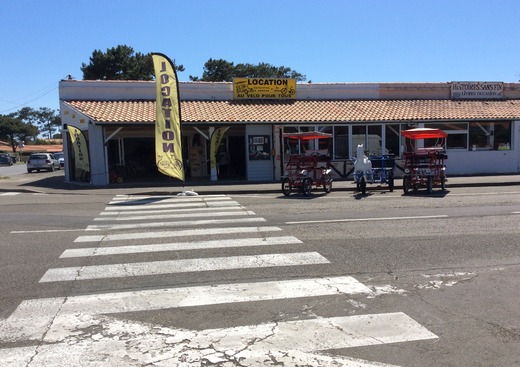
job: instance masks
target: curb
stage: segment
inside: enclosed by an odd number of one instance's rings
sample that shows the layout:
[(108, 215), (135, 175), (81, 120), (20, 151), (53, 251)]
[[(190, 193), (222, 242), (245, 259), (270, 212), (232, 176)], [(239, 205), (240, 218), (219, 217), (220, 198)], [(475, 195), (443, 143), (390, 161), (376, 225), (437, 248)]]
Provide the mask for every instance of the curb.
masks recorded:
[[(128, 186), (94, 187), (72, 183), (63, 183), (69, 187), (36, 187), (25, 184), (29, 187), (12, 186), (14, 187), (1, 187), (0, 192), (38, 193), (53, 194), (83, 194), (88, 195), (93, 193), (102, 194), (108, 194), (137, 195), (175, 195), (181, 192), (183, 186), (158, 186), (154, 187), (137, 185), (133, 187)], [(237, 183), (229, 184), (194, 183), (185, 185), (187, 189), (195, 191), (200, 195), (232, 194), (232, 195), (265, 193), (272, 194), (280, 193), (282, 196), (281, 183), (247, 183), (241, 184)], [(479, 180), (475, 181), (473, 176), (462, 182), (447, 182), (446, 188), (465, 187), (483, 187), (516, 186), (520, 185), (520, 175), (517, 180), (505, 181), (487, 181)], [(336, 181), (336, 187), (333, 183), (332, 191), (357, 192), (356, 188), (352, 181)], [(388, 191), (388, 187), (375, 184), (366, 186), (368, 191)], [(402, 185), (394, 185), (394, 191), (402, 190)], [(315, 189), (311, 192), (317, 193), (323, 191), (320, 189)], [(465, 178), (455, 178), (459, 181)], [(498, 176), (494, 176), (495, 180)]]

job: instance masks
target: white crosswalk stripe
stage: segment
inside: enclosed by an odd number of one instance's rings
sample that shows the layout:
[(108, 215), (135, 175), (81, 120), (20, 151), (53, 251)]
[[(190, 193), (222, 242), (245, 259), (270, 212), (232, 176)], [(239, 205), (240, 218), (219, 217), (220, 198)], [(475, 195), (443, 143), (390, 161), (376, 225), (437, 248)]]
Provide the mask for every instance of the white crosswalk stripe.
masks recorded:
[(272, 226), (261, 226), (259, 227), (229, 227), (213, 228), (191, 229), (185, 229), (174, 231), (144, 232), (128, 233), (105, 235), (90, 235), (80, 236), (73, 242), (101, 242), (127, 240), (134, 240), (151, 239), (175, 237), (198, 236), (202, 236), (222, 234), (251, 233), (259, 232), (258, 233), (277, 231), (281, 231), (281, 228)]
[[(53, 364), (57, 355), (79, 365), (85, 358), (97, 365), (122, 364), (127, 357), (139, 365), (166, 365), (201, 366), (201, 361), (231, 365), (255, 366), (276, 355), (278, 361), (320, 366), (336, 365), (373, 367), (390, 365), (337, 356), (327, 356), (317, 353), (322, 349), (339, 348), (432, 339), (437, 337), (408, 316), (399, 312), (387, 314), (331, 317), (306, 320), (267, 321), (263, 324), (196, 331), (159, 326), (162, 333), (158, 334), (147, 324), (111, 317), (106, 315), (215, 305), (256, 302), (331, 296), (371, 295), (372, 291), (350, 276), (258, 281), (241, 280), (233, 283), (147, 289), (125, 290), (29, 300), (23, 301), (11, 316), (0, 322), (0, 342), (10, 343), (37, 340), (49, 347), (25, 347), (0, 350), (0, 359), (14, 363), (31, 360), (40, 365)], [(262, 225), (267, 221), (225, 195), (203, 195), (194, 197), (117, 195), (85, 230), (100, 232), (93, 235), (79, 235), (74, 242), (75, 246), (64, 251), (59, 261), (74, 261), (75, 266), (50, 268), (40, 279), (40, 283), (78, 282), (177, 274), (210, 274), (224, 270), (263, 269), (271, 274), (277, 268), (293, 269), (302, 266), (327, 266), (331, 262), (316, 251), (304, 251), (304, 243), (294, 236), (277, 236), (282, 229), (276, 226)], [(205, 250), (205, 257), (127, 262), (117, 260), (125, 256), (146, 254), (147, 260), (164, 253)], [(106, 348), (117, 349), (114, 358), (99, 357), (94, 340), (98, 346), (107, 344)], [(103, 325), (103, 335), (97, 338), (89, 333), (78, 332)], [(261, 254), (237, 255), (243, 249), (249, 249)], [(281, 251), (276, 251), (278, 246), (290, 246)], [(226, 249), (225, 256), (220, 255), (222, 249)], [(95, 245), (86, 248), (87, 242)], [(164, 335), (172, 336), (165, 341)], [(221, 256), (210, 256), (214, 252)]]
[(41, 196), (46, 195), (50, 195), (46, 193), (36, 193), (18, 192), (0, 192), (0, 196), (10, 196), (25, 195)]
[(153, 244), (126, 246), (68, 249), (63, 252), (60, 258), (65, 258), (110, 255), (140, 253), (148, 253), (164, 251), (176, 251), (206, 249), (216, 249), (240, 247), (271, 246), (289, 244), (298, 244), (303, 242), (292, 236), (281, 236), (279, 237), (251, 238), (217, 240), (182, 242), (159, 244)]
[(210, 219), (185, 221), (167, 222), (153, 222), (139, 223), (125, 224), (89, 225), (86, 230), (88, 231), (107, 230), (115, 230), (136, 229), (149, 228), (166, 227), (170, 228), (174, 227), (205, 226), (210, 225), (233, 224), (244, 223), (265, 222), (265, 218), (255, 217), (250, 218), (242, 218), (220, 219)]
[[(196, 212), (179, 212), (179, 210), (173, 210), (171, 214), (164, 211), (160, 211), (152, 213), (146, 212), (135, 212), (139, 215), (129, 215), (129, 212), (123, 213), (120, 212), (110, 213), (118, 216), (112, 217), (105, 216), (94, 218), (94, 221), (141, 221), (144, 219), (148, 220), (167, 219), (192, 218), (203, 217), (207, 217), (209, 213), (212, 217), (237, 216), (255, 215), (255, 213), (251, 211), (245, 211), (238, 207), (232, 207), (230, 208), (219, 208), (218, 212), (211, 208), (201, 208)], [(201, 209), (211, 209), (210, 213)], [(226, 209), (228, 210), (221, 210)], [(160, 213), (162, 214), (155, 214)]]
[[(171, 203), (157, 202), (152, 204), (146, 209), (161, 209), (184, 208), (211, 207), (219, 208), (218, 207), (234, 205), (238, 206), (239, 204), (235, 202), (223, 201), (219, 200), (217, 201), (193, 202), (189, 201), (185, 201), (178, 203)], [(104, 210), (111, 211), (124, 211), (142, 209), (144, 204), (137, 204), (134, 202), (130, 203), (126, 203), (113, 206), (109, 206)]]
[(260, 268), (282, 266), (291, 266), (321, 264), (327, 264), (329, 261), (316, 252), (300, 252), (302, 253), (279, 254), (269, 254), (250, 256), (233, 256), (213, 258), (203, 258), (163, 261), (159, 261), (91, 266), (85, 266), (49, 269), (41, 279), (40, 282), (48, 282), (127, 277), (142, 276), (164, 274), (171, 274), (189, 272), (198, 272), (222, 270)]

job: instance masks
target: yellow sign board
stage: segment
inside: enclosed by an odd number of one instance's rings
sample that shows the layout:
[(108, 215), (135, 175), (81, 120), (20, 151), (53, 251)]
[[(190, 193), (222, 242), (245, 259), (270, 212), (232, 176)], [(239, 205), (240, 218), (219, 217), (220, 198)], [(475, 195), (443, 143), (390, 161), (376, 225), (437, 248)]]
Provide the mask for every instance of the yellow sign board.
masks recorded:
[(296, 99), (296, 79), (284, 78), (233, 78), (233, 85), (234, 99)]

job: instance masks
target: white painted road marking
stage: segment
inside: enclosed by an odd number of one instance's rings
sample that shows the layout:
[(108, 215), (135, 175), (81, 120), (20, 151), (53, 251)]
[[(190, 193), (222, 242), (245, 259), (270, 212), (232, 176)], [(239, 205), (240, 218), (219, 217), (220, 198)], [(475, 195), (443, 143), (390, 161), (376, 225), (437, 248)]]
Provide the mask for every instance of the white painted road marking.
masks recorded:
[(45, 196), (50, 194), (44, 193), (36, 193), (18, 192), (2, 192), (4, 193), (0, 193), (0, 196), (9, 196), (24, 195), (41, 196)]
[[(256, 366), (264, 364), (266, 360), (277, 364), (292, 365), (367, 367), (390, 367), (390, 365), (335, 355), (325, 355), (320, 352), (325, 350), (438, 338), (404, 313), (394, 313), (272, 322), (262, 324), (202, 330), (188, 330), (158, 326), (111, 317), (107, 314), (161, 310), (171, 308), (268, 301), (296, 298), (361, 294), (371, 297), (375, 293), (352, 277), (339, 277), (302, 279), (142, 290), (41, 299), (23, 301), (8, 319), (0, 321), (0, 341), (4, 343), (23, 342), (27, 347), (0, 349), (0, 360), (6, 365), (67, 365), (112, 366), (130, 362), (137, 366), (145, 365), (194, 367), (206, 364)], [(299, 252), (293, 253), (191, 259), (49, 269), (39, 282), (50, 282), (180, 273), (268, 267), (329, 264), (328, 260), (316, 252)], [(259, 234), (282, 229), (268, 226), (195, 229), (89, 236), (79, 236), (75, 242), (100, 242), (100, 247), (71, 249), (65, 251), (61, 257), (65, 258), (151, 252), (303, 243), (291, 236), (217, 240), (210, 237), (206, 240), (146, 245), (136, 241), (143, 239), (190, 236), (209, 236), (217, 234), (248, 233)], [(256, 215), (233, 201), (226, 201), (216, 198), (211, 209), (208, 202), (200, 202), (200, 198), (166, 199), (162, 201), (146, 196), (140, 198), (120, 196), (109, 209), (118, 208), (100, 214), (112, 216), (105, 220), (155, 220), (171, 211), (199, 216), (201, 210), (212, 216), (212, 211), (219, 212), (236, 208), (243, 215)], [(121, 230), (137, 227), (135, 225), (115, 224), (88, 227), (100, 230), (110, 229)], [(135, 241), (135, 245), (126, 242), (124, 246), (102, 247), (103, 241)], [(168, 222), (167, 226), (180, 226), (203, 221)]]
[(29, 339), (34, 340), (41, 339), (57, 316), (80, 314), (98, 315), (103, 314), (132, 312), (173, 308), (204, 306), (229, 303), (265, 301), (333, 295), (370, 294), (370, 289), (352, 277), (344, 276), (343, 277), (315, 278), (259, 282), (220, 284), (213, 285), (120, 292), (28, 300), (23, 301), (8, 319), (0, 321), (0, 341), (5, 342), (11, 342)]
[(146, 205), (150, 204), (153, 205), (157, 204), (177, 202), (177, 203), (196, 202), (223, 201), (232, 201), (231, 197), (223, 195), (203, 195), (199, 196), (181, 196), (183, 197), (175, 196), (128, 196), (125, 198), (114, 198), (108, 205)]
[(267, 219), (260, 217), (255, 217), (251, 218), (241, 218), (219, 219), (211, 219), (197, 220), (185, 221), (163, 222), (147, 222), (143, 223), (121, 224), (93, 225), (87, 226), (86, 231), (113, 230), (135, 229), (142, 228), (179, 227), (198, 226), (243, 223), (265, 222)]
[(221, 234), (248, 233), (276, 231), (281, 231), (282, 229), (278, 227), (264, 226), (258, 227), (228, 227), (218, 228), (196, 229), (181, 230), (173, 231), (148, 232), (146, 233), (129, 233), (105, 235), (94, 235), (80, 236), (73, 242), (101, 242), (123, 240), (141, 239), (160, 238), (174, 237), (193, 236), (199, 236)]
[(45, 233), (64, 232), (84, 232), (85, 230), (86, 229), (81, 229), (77, 228), (79, 229), (60, 229), (40, 230), (32, 230), (16, 231), (12, 231), (9, 233), (14, 234), (18, 234), (37, 233)]
[[(109, 314), (207, 305), (345, 294), (370, 294), (369, 289), (352, 277), (334, 277), (251, 283), (240, 283), (180, 288), (174, 288), (32, 300), (24, 301), (7, 320), (0, 322), (0, 340), (5, 343), (14, 343), (20, 341), (32, 341), (38, 346), (6, 349), (0, 349), (0, 359), (6, 362), (30, 361), (37, 365), (52, 365), (59, 362), (55, 358), (67, 358), (68, 365), (83, 365), (82, 360), (88, 360), (91, 365), (109, 366), (119, 364), (127, 357), (138, 365), (150, 364), (169, 365), (200, 366), (203, 360), (214, 364), (239, 362), (244, 366), (257, 366), (267, 359), (288, 365), (306, 363), (315, 366), (344, 366), (381, 367), (390, 365), (339, 356), (318, 354), (321, 350), (335, 349), (411, 341), (437, 339), (436, 335), (430, 332), (404, 313), (392, 313), (286, 321), (281, 322), (204, 330), (200, 331), (151, 326), (143, 323), (126, 321), (100, 315)], [(97, 329), (96, 335), (89, 332), (92, 327)]]
[(116, 211), (137, 210), (145, 208), (152, 209), (162, 209), (185, 208), (208, 207), (212, 207), (216, 208), (224, 206), (230, 206), (237, 205), (235, 206), (241, 205), (236, 202), (222, 201), (217, 201), (215, 202), (195, 202), (177, 203), (167, 204), (141, 205), (120, 205), (108, 206), (104, 209), (107, 211)]
[(326, 258), (316, 252), (301, 252), (299, 253), (277, 254), (267, 254), (252, 256), (237, 256), (210, 258), (202, 258), (162, 261), (105, 265), (58, 268), (49, 269), (40, 280), (40, 282), (48, 282), (65, 281), (127, 277), (194, 272), (257, 268), (322, 264), (326, 264), (330, 263)]
[[(206, 364), (229, 366), (239, 364), (243, 366), (258, 366), (269, 360), (277, 364), (292, 366), (296, 365), (366, 367), (386, 367), (390, 365), (374, 362), (363, 361), (342, 356), (317, 354), (321, 351), (402, 342), (438, 339), (436, 335), (430, 332), (404, 313), (390, 313), (289, 321), (199, 331), (152, 326), (144, 323), (124, 321), (105, 316), (79, 314), (57, 315), (41, 338), (31, 338), (39, 345), (29, 347), (0, 349), (0, 359), (4, 361), (25, 361), (37, 366), (62, 365), (66, 358), (66, 365), (110, 366), (119, 365), (125, 361), (132, 361), (134, 366), (145, 365), (194, 367)], [(96, 330), (95, 335), (89, 330)]]
[(382, 221), (399, 220), (422, 219), (432, 219), (447, 218), (449, 215), (435, 215), (433, 216), (421, 216), (399, 217), (394, 217), (372, 218), (363, 218), (341, 219), (318, 220), (304, 221), (298, 221), (286, 222), (285, 224), (291, 225), (294, 224), (302, 224), (323, 223), (346, 222), (351, 222), (374, 221)]
[(134, 245), (126, 246), (104, 247), (69, 249), (65, 250), (59, 258), (83, 257), (90, 256), (101, 256), (121, 254), (144, 253), (148, 253), (164, 251), (180, 251), (187, 250), (229, 248), (240, 247), (268, 246), (292, 244), (300, 244), (303, 242), (293, 236), (282, 236), (278, 237), (249, 238), (218, 240), (199, 241), (158, 244)]
[[(213, 207), (201, 206), (195, 207), (168, 209), (152, 209), (149, 207), (144, 207), (138, 210), (118, 211), (103, 211), (98, 215), (111, 217), (115, 216), (136, 215), (161, 214), (179, 213), (200, 212), (212, 212), (217, 208)], [(228, 206), (218, 206), (217, 209), (222, 212), (223, 211), (244, 210), (244, 208), (237, 203), (236, 205)]]
[[(187, 212), (182, 212), (174, 211), (174, 213), (164, 213), (164, 211), (158, 211), (162, 214), (154, 213), (148, 213), (141, 211), (137, 212), (136, 215), (121, 215), (121, 213), (114, 213), (110, 212), (110, 214), (116, 214), (117, 216), (105, 216), (94, 218), (94, 221), (123, 221), (140, 220), (138, 221), (146, 220), (186, 218), (206, 217), (210, 215), (213, 217), (236, 216), (257, 215), (252, 211), (246, 211), (239, 207), (230, 207), (231, 210), (221, 210), (225, 208), (219, 208), (218, 212), (213, 208), (210, 209), (213, 210), (209, 213), (205, 211)], [(207, 207), (202, 209), (208, 209)]]
[[(204, 344), (209, 340), (213, 341), (220, 345), (233, 345), (235, 349), (241, 351), (236, 357), (248, 357), (257, 353), (265, 354), (272, 350), (297, 350), (307, 352), (313, 352), (321, 350), (345, 348), (401, 342), (416, 340), (435, 339), (436, 335), (428, 331), (414, 320), (402, 312), (390, 313), (312, 319), (308, 320), (299, 320), (229, 328), (206, 330), (190, 342)], [(253, 346), (249, 345), (251, 339), (255, 335), (257, 339)]]

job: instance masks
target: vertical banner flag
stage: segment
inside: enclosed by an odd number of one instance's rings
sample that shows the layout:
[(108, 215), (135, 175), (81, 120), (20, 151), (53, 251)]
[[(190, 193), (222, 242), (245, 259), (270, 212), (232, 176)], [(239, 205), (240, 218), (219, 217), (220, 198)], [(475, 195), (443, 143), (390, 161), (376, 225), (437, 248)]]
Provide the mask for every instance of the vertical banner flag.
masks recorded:
[(210, 167), (211, 169), (216, 168), (217, 164), (216, 159), (216, 155), (221, 141), (225, 133), (229, 128), (230, 127), (220, 127), (215, 130), (211, 136), (210, 147)]
[(90, 172), (90, 167), (88, 151), (88, 146), (84, 135), (82, 131), (76, 127), (68, 125), (67, 124), (67, 128), (73, 148), (75, 160), (75, 167), (86, 172)]
[(181, 141), (181, 132), (180, 123), (181, 119), (177, 75), (172, 63), (168, 57), (159, 53), (152, 54), (156, 80), (156, 117), (155, 130), (156, 164), (160, 172), (164, 174), (184, 181), (184, 174)]

